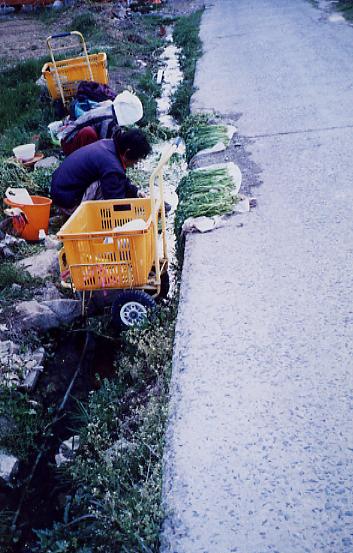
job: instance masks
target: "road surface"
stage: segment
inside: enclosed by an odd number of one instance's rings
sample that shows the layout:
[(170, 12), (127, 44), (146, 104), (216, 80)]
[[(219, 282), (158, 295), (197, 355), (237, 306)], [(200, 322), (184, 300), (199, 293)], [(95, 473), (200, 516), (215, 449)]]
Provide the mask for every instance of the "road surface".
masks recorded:
[(252, 213), (234, 216), (228, 226), (205, 235), (191, 235), (187, 241), (175, 348), (171, 409), (165, 458), (164, 496), (168, 514), (162, 537), (162, 553), (336, 553), (353, 551), (353, 341), (353, 297), (352, 274), (353, 231), (353, 27), (302, 0), (213, 0), (204, 13), (201, 32), (205, 52), (197, 67), (196, 91), (192, 105), (194, 111), (216, 111), (237, 122), (240, 137), (245, 145), (249, 164), (241, 167), (251, 182), (249, 167), (258, 168), (252, 185), (260, 178), (262, 185), (251, 190), (258, 198), (258, 207)]

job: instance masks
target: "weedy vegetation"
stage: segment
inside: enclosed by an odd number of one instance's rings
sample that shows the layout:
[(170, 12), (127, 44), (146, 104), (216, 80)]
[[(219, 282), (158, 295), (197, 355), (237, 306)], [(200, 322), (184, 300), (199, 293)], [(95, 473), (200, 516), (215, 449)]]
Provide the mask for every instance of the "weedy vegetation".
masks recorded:
[(54, 113), (49, 103), (43, 103), (40, 98), (40, 90), (36, 83), (46, 58), (21, 62), (12, 67), (0, 67), (0, 95), (1, 99), (0, 108), (0, 155), (12, 155), (12, 148), (17, 145), (29, 142), (36, 142), (38, 149), (45, 150), (49, 144), (46, 126), (50, 121), (54, 120)]
[(37, 531), (38, 543), (33, 550), (37, 553), (73, 553), (93, 551), (100, 553), (130, 552), (137, 551), (150, 553), (159, 551), (159, 535), (163, 514), (161, 507), (162, 461), (172, 355), (176, 309), (175, 302), (168, 306), (164, 306), (159, 317), (151, 326), (126, 332), (123, 338), (123, 346), (116, 362), (116, 373), (113, 379), (103, 381), (99, 390), (91, 393), (87, 403), (81, 405), (78, 431), (81, 440), (79, 453), (73, 462), (61, 470), (62, 485), (70, 488), (70, 493), (67, 497), (63, 520), (54, 524), (53, 528)]
[(89, 11), (86, 11), (74, 16), (71, 21), (69, 26), (67, 27), (67, 31), (73, 30), (78, 31), (82, 33), (84, 37), (90, 37), (97, 29), (98, 27), (95, 16)]
[[(33, 278), (25, 269), (18, 267), (15, 263), (8, 261), (0, 263), (0, 307), (3, 308), (12, 305), (15, 300), (28, 300), (32, 299), (34, 290), (44, 283), (41, 278)], [(25, 244), (18, 247), (16, 252), (14, 252), (16, 257), (20, 257), (21, 254), (30, 255), (33, 253), (33, 248)], [(12, 285), (18, 285), (16, 287)]]
[(353, 20), (353, 2), (349, 0), (337, 0), (339, 1), (335, 3), (335, 10), (340, 11), (341, 11), (345, 18), (349, 20)]
[(194, 85), (194, 78), (197, 60), (202, 55), (202, 44), (199, 35), (199, 30), (201, 18), (203, 10), (199, 10), (188, 16), (182, 17), (176, 23), (174, 28), (173, 37), (176, 44), (181, 49), (180, 64), (184, 75), (184, 79), (172, 97), (172, 103), (170, 113), (175, 119), (181, 123), (190, 113), (190, 100), (192, 95), (195, 90)]
[(33, 172), (29, 172), (19, 163), (13, 159), (0, 158), (0, 197), (4, 197), (6, 189), (9, 187), (26, 187), (29, 193), (35, 195), (48, 195), (50, 188), (51, 177), (56, 167), (37, 169)]
[(27, 271), (25, 271), (21, 268), (17, 267), (14, 263), (8, 262), (2, 262), (0, 265), (0, 294), (5, 289), (10, 286), (14, 284), (24, 285), (28, 285), (37, 282), (30, 275)]
[(39, 439), (49, 421), (49, 417), (46, 410), (37, 402), (32, 400), (27, 393), (11, 388), (2, 387), (0, 390), (0, 418), (2, 431), (0, 427), (1, 442), (1, 446), (10, 453), (19, 457), (20, 460), (27, 461), (29, 457), (38, 451), (39, 445)]

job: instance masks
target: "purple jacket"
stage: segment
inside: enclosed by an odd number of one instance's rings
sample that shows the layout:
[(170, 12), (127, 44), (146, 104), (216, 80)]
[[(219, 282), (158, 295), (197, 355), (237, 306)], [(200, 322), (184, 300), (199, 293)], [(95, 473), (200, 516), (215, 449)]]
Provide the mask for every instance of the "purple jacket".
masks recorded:
[(100, 181), (101, 189), (104, 199), (119, 199), (137, 197), (137, 187), (131, 184), (130, 180), (126, 177), (125, 170), (119, 157), (112, 139), (104, 139), (83, 147), (75, 151), (66, 158), (53, 174), (51, 188), (51, 196), (55, 204), (63, 208), (72, 208), (76, 206), (80, 203), (87, 188), (95, 181)]

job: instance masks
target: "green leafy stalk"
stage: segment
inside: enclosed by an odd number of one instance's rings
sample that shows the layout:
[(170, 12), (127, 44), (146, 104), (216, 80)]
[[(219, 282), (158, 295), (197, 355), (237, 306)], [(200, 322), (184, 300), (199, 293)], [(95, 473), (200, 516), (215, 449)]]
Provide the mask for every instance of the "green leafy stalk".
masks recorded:
[(211, 148), (221, 141), (227, 147), (229, 143), (229, 139), (226, 126), (209, 124), (207, 117), (200, 118), (193, 116), (188, 118), (182, 126), (180, 134), (184, 138), (186, 145), (186, 156), (188, 163), (195, 154), (204, 149)]
[(177, 191), (179, 200), (175, 218), (175, 230), (178, 238), (180, 236), (182, 227), (185, 220), (190, 217), (211, 216), (228, 213), (232, 211), (235, 201), (234, 188), (234, 184), (233, 180), (226, 169), (213, 169), (209, 170), (192, 171), (180, 181)]

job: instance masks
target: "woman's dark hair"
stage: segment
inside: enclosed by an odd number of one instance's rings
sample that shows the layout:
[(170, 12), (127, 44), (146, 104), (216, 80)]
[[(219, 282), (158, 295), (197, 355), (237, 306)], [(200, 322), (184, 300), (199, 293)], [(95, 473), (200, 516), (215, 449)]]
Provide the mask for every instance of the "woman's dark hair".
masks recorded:
[(146, 157), (150, 153), (152, 149), (146, 137), (143, 132), (139, 129), (131, 129), (122, 133), (120, 129), (114, 134), (113, 138), (115, 146), (119, 153), (126, 155), (126, 158), (132, 161), (137, 161)]

